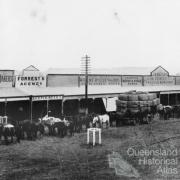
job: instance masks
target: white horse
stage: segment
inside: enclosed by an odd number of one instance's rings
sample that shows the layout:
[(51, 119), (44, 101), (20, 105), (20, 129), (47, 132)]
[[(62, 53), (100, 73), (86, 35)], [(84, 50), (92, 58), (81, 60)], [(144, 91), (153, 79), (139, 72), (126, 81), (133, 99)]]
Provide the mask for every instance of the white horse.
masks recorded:
[(106, 124), (108, 128), (110, 124), (110, 118), (108, 114), (103, 114), (105, 115), (98, 115), (93, 118), (93, 124), (100, 123), (101, 128), (103, 124), (103, 123), (107, 123)]
[(100, 121), (102, 126), (104, 122), (105, 124), (106, 122), (107, 127), (111, 126), (110, 125), (110, 118), (108, 114), (103, 114), (105, 115), (99, 115)]
[(92, 122), (95, 127), (96, 123), (99, 123), (100, 125), (100, 120), (98, 115), (94, 117)]

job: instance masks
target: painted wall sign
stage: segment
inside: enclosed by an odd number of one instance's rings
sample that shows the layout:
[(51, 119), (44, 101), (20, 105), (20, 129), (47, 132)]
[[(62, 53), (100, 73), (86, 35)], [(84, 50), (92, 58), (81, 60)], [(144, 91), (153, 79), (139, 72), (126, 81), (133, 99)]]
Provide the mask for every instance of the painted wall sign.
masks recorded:
[(142, 76), (122, 76), (122, 86), (142, 86)]
[(45, 87), (46, 85), (46, 76), (45, 76), (36, 68), (32, 65), (26, 68), (17, 76), (16, 77), (16, 82), (15, 86), (18, 87), (37, 87), (37, 86), (41, 87)]
[(14, 71), (12, 70), (0, 70), (0, 87), (12, 87), (13, 85), (14, 75)]
[(41, 86), (45, 87), (46, 85), (46, 80), (45, 76), (16, 76), (16, 87), (28, 87)]
[[(118, 75), (116, 76), (112, 76), (100, 75), (102, 76), (94, 75), (92, 76), (91, 74), (88, 78), (88, 84), (91, 85), (121, 85), (121, 78), (120, 74), (118, 77)], [(81, 76), (79, 78), (79, 82), (80, 86), (84, 85), (85, 83), (85, 77)]]
[(60, 95), (53, 95), (49, 96), (38, 96), (32, 97), (32, 101), (36, 101), (47, 100), (61, 100), (62, 98), (62, 96)]
[(175, 85), (175, 78), (171, 76), (144, 76), (144, 86), (156, 86), (171, 85)]

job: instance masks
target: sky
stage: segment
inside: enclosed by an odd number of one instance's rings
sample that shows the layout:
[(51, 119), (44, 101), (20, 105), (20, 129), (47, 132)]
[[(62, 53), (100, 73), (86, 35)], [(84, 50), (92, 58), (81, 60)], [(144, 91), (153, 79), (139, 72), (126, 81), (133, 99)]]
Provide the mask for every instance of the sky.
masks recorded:
[(171, 73), (180, 72), (180, 0), (0, 0), (0, 59), (1, 65), (0, 69), (23, 69), (32, 64), (41, 70), (45, 70), (49, 68), (53, 68), (80, 67), (81, 58), (87, 54), (90, 56), (92, 68), (99, 68), (122, 67), (127, 66), (134, 67), (156, 67), (160, 65), (166, 69)]

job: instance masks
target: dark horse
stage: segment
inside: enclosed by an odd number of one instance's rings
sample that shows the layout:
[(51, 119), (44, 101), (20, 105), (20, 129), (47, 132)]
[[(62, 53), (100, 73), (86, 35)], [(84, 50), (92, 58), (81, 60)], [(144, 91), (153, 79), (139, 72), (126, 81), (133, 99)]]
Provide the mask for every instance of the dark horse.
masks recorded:
[(24, 121), (20, 121), (19, 123), (22, 129), (22, 137), (24, 140), (24, 133), (26, 133), (27, 137), (27, 139), (32, 140), (36, 138), (37, 136), (38, 126), (34, 123), (36, 122), (32, 122), (29, 120), (22, 120)]
[[(65, 132), (67, 135), (68, 130), (70, 134), (72, 137), (74, 135), (75, 127), (75, 123), (72, 116), (69, 117), (65, 117), (66, 121), (65, 126)], [(68, 118), (68, 121), (67, 119)]]
[(9, 144), (8, 139), (8, 137), (11, 137), (11, 143), (13, 143), (13, 136), (15, 136), (15, 127), (11, 124), (7, 124), (5, 125), (1, 124), (0, 127), (0, 140), (2, 136), (4, 136), (5, 144), (8, 145)]
[(56, 127), (58, 131), (58, 136), (59, 134), (62, 138), (63, 137), (66, 135), (66, 127), (64, 123), (65, 122), (56, 122), (51, 126), (52, 128), (53, 135), (55, 135), (55, 131)]
[(158, 112), (159, 114), (161, 119), (164, 118), (162, 119), (167, 120), (172, 116), (173, 112), (173, 107), (168, 105), (166, 106), (162, 106), (162, 104), (160, 108), (158, 108)]

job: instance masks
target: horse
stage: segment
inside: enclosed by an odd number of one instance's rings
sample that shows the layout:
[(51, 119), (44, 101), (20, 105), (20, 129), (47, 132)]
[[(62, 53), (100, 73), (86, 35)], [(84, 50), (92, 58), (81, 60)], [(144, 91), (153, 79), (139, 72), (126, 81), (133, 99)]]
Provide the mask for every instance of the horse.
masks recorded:
[(31, 120), (27, 120), (29, 119), (21, 121), (20, 120), (19, 124), (22, 130), (22, 137), (24, 140), (24, 133), (26, 133), (27, 137), (27, 139), (32, 140), (36, 138), (37, 138), (38, 127), (35, 122), (31, 122)]
[(169, 116), (170, 118), (173, 113), (173, 107), (169, 105), (164, 106), (161, 104), (156, 108), (158, 109), (158, 113), (159, 113), (161, 120), (163, 117), (164, 120), (168, 120), (169, 118)]
[[(58, 133), (61, 137), (64, 137), (67, 133), (67, 131), (69, 131), (71, 136), (74, 135), (75, 124), (72, 119), (72, 117), (66, 117), (62, 116), (60, 120), (60, 118), (50, 117), (48, 117), (47, 115), (41, 119), (39, 117), (39, 121), (43, 124), (44, 124), (44, 126), (48, 127), (49, 131), (49, 135), (56, 135)], [(56, 131), (57, 129), (57, 132)]]
[(2, 136), (4, 136), (5, 144), (8, 145), (9, 144), (8, 139), (8, 137), (11, 137), (11, 143), (13, 143), (13, 136), (15, 136), (15, 126), (11, 124), (1, 124), (0, 127), (0, 140)]
[(82, 130), (82, 126), (84, 121), (83, 116), (77, 115), (75, 117), (74, 115), (73, 125), (74, 123), (74, 128), (75, 132), (80, 133)]
[(117, 122), (117, 116), (116, 112), (108, 112), (108, 114), (110, 118), (110, 126), (116, 126)]
[(44, 116), (43, 118), (39, 118), (39, 120), (40, 124), (44, 126), (44, 132), (46, 128), (48, 128), (49, 134), (50, 135), (54, 135), (55, 134), (54, 131), (55, 131), (54, 126), (55, 123), (62, 122), (62, 120), (58, 118), (53, 117), (49, 117), (48, 115)]
[(94, 125), (99, 124), (100, 127), (102, 127), (103, 123), (106, 123), (106, 127), (107, 129), (110, 125), (110, 119), (108, 114), (103, 114), (105, 115), (94, 115), (93, 120), (93, 126), (96, 126)]
[(53, 134), (51, 135), (55, 135), (55, 131), (56, 127), (58, 131), (58, 136), (59, 134), (62, 138), (63, 137), (66, 135), (66, 127), (64, 123), (65, 122), (55, 122), (52, 126), (52, 132)]
[(17, 141), (19, 144), (22, 137), (22, 127), (17, 123), (16, 122), (15, 129), (15, 134), (17, 138)]
[(179, 118), (180, 116), (180, 105), (174, 105), (172, 108), (173, 119), (174, 118)]
[[(63, 119), (64, 125), (65, 123), (66, 132), (66, 134), (69, 129), (69, 131), (71, 136), (74, 135), (75, 124), (72, 117), (66, 117)], [(68, 119), (67, 120), (67, 118), (68, 118)]]
[(93, 127), (96, 127), (98, 124), (100, 128), (101, 126), (101, 124), (100, 119), (98, 115), (96, 117), (96, 114), (93, 118), (92, 123)]
[(80, 116), (77, 115), (73, 116), (74, 130), (75, 132), (79, 132), (78, 129), (79, 131), (78, 122), (79, 117)]
[(171, 117), (173, 110), (172, 106), (168, 106), (170, 105), (162, 107), (164, 108), (164, 119), (167, 120)]
[(103, 114), (105, 115), (99, 115), (101, 125), (103, 125), (103, 123), (106, 123), (106, 127), (107, 129), (110, 125), (110, 118), (108, 114)]
[(35, 136), (37, 137), (37, 133), (39, 132), (41, 137), (42, 136), (43, 136), (45, 132), (45, 126), (39, 118), (38, 120), (37, 120), (34, 122), (33, 123), (35, 124), (37, 132)]
[(151, 112), (151, 110), (147, 109), (142, 110), (140, 107), (140, 110), (134, 115), (136, 122), (134, 123), (140, 123), (138, 124), (143, 123), (147, 123), (148, 124), (152, 121), (153, 115)]

